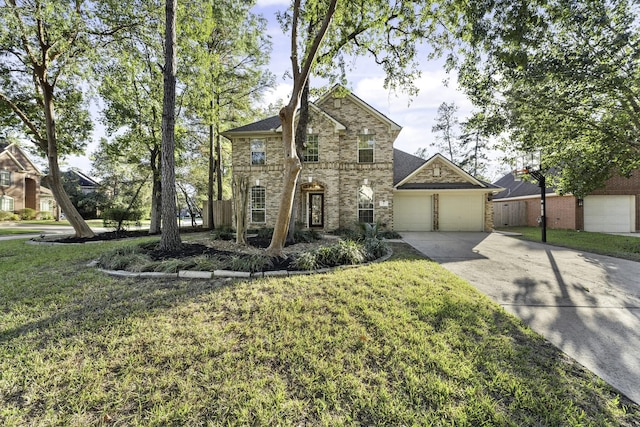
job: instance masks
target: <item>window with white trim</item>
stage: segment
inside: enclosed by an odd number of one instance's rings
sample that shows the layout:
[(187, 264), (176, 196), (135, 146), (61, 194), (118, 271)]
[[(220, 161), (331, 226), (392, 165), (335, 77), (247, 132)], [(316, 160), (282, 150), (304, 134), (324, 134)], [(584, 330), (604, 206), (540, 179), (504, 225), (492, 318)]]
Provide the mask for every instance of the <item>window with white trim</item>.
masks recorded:
[(374, 223), (374, 203), (373, 190), (370, 186), (366, 185), (362, 185), (358, 191), (358, 222), (365, 223)]
[(14, 199), (11, 197), (4, 195), (5, 196), (0, 196), (0, 211), (14, 212)]
[(11, 172), (6, 170), (0, 170), (0, 186), (10, 186), (11, 184)]
[(375, 135), (371, 134), (360, 134), (358, 140), (358, 163), (373, 163), (374, 161)]
[(53, 211), (53, 200), (49, 199), (44, 199), (43, 197), (40, 202), (40, 211), (49, 213)]
[(303, 152), (303, 162), (319, 162), (318, 139), (318, 134), (308, 134), (307, 137)]
[(266, 191), (265, 187), (259, 186), (255, 186), (251, 188), (251, 223), (266, 223)]
[(250, 141), (251, 153), (251, 165), (262, 165), (266, 164), (266, 144), (264, 139), (253, 139)]

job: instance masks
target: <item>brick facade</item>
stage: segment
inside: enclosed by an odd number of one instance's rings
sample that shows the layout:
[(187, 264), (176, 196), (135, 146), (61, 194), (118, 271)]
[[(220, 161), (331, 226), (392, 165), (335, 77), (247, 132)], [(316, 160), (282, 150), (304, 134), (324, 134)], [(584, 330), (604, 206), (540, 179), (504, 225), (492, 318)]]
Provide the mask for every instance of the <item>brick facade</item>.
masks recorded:
[[(332, 90), (310, 106), (310, 121), (307, 127), (309, 135), (318, 135), (318, 161), (304, 161), (298, 180), (294, 205), (295, 222), (304, 226), (320, 226), (311, 222), (311, 201), (323, 198), (322, 229), (352, 228), (362, 218), (370, 219), (371, 209), (359, 210), (358, 200), (361, 190), (371, 190), (373, 195), (373, 221), (390, 230), (394, 229), (393, 200), (396, 182), (395, 169), (399, 166), (403, 177), (411, 176), (408, 182), (423, 185), (435, 185), (430, 197), (449, 191), (466, 191), (470, 195), (482, 195), (484, 200), (478, 210), (484, 209), (482, 224), (487, 231), (493, 229), (493, 217), (489, 194), (494, 193), (495, 187), (477, 181), (441, 156), (435, 155), (424, 168), (426, 161), (393, 148), (393, 144), (402, 128), (352, 94), (339, 90)], [(247, 176), (251, 186), (261, 186), (265, 193), (265, 221), (251, 222), (251, 207), (249, 207), (249, 227), (274, 227), (283, 188), (283, 170), (284, 152), (278, 117), (271, 117), (224, 133), (232, 142), (233, 174)], [(265, 142), (265, 164), (252, 165), (251, 142), (255, 138)], [(361, 138), (373, 141), (373, 162), (364, 162), (370, 152), (363, 150), (363, 158), (359, 157), (359, 142)], [(318, 210), (313, 210), (314, 221), (318, 219)], [(473, 203), (481, 203), (480, 197), (473, 197)], [(262, 211), (256, 217), (263, 218)]]
[(40, 186), (41, 174), (35, 167), (20, 148), (14, 144), (4, 145), (0, 144), (0, 171), (7, 171), (10, 175), (10, 185), (0, 185), (0, 196), (7, 196), (13, 198), (13, 211), (16, 212), (25, 208), (29, 208), (40, 211)]
[[(318, 162), (305, 162), (299, 176), (296, 193), (296, 222), (308, 225), (309, 193), (322, 194), (324, 198), (324, 229), (331, 230), (343, 227), (351, 227), (358, 222), (358, 189), (365, 184), (373, 189), (374, 220), (392, 229), (393, 142), (401, 129), (391, 121), (380, 115), (353, 95), (337, 98), (330, 93), (316, 104), (325, 114), (316, 109), (310, 109), (309, 133), (318, 135)], [(284, 152), (281, 133), (273, 130), (238, 136), (231, 133), (226, 135), (232, 140), (233, 175), (247, 175), (251, 186), (258, 184), (266, 189), (266, 219), (264, 223), (249, 223), (250, 227), (272, 227), (275, 223), (281, 196), (280, 190), (283, 186), (283, 168)], [(374, 136), (374, 163), (358, 163), (358, 136), (365, 134)], [(264, 165), (251, 165), (250, 141), (255, 138), (265, 139), (266, 161)]]

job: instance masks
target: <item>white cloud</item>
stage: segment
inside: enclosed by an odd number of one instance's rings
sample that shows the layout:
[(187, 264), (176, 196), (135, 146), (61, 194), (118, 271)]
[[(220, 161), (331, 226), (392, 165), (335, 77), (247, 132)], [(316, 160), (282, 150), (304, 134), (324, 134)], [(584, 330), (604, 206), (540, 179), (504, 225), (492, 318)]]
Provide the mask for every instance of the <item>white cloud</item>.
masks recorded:
[(281, 6), (287, 6), (287, 8), (290, 4), (290, 0), (257, 0), (256, 4), (254, 5), (257, 7), (262, 7)]

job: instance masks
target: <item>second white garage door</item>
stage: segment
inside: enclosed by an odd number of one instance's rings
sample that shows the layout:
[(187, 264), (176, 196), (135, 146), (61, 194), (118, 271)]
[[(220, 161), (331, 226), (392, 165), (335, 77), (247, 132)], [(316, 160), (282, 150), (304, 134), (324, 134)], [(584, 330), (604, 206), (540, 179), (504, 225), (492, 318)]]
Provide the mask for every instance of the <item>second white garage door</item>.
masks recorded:
[(484, 194), (471, 193), (473, 194), (439, 194), (439, 231), (484, 231)]
[(432, 231), (432, 195), (425, 193), (403, 193), (399, 192), (394, 194), (393, 199), (394, 230), (399, 231)]
[(635, 196), (629, 195), (597, 195), (584, 197), (584, 227), (585, 231), (600, 232), (633, 232), (635, 227)]

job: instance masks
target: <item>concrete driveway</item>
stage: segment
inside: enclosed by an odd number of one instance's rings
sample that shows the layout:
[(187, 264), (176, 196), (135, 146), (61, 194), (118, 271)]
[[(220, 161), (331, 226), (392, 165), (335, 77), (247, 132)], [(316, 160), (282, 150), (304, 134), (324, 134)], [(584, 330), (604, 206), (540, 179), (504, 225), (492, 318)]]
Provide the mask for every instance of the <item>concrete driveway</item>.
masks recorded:
[(640, 263), (566, 249), (539, 243), (527, 242), (497, 233), (402, 232), (405, 241), (452, 272), (468, 281), (511, 313), (517, 316), (560, 349), (619, 390), (636, 403), (640, 403)]

